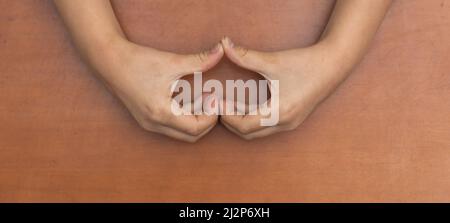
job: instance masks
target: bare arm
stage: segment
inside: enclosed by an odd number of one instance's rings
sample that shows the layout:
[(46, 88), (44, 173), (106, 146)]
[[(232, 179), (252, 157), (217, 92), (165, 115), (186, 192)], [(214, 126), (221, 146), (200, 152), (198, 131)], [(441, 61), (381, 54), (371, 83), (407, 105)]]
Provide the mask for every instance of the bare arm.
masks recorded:
[(261, 126), (260, 120), (268, 117), (259, 115), (229, 116), (222, 116), (221, 121), (227, 128), (246, 139), (260, 138), (278, 132), (294, 129), (302, 123), (315, 108), (323, 100), (349, 75), (351, 70), (364, 56), (392, 1), (393, 0), (338, 0), (328, 25), (321, 38), (315, 45), (305, 48), (269, 53), (250, 50), (234, 45), (229, 38), (223, 40), (224, 49), (227, 56), (238, 65), (262, 74), (268, 79), (279, 80), (280, 89), (279, 94), (279, 121), (277, 125), (269, 127)]
[(191, 55), (182, 55), (161, 51), (147, 47), (137, 45), (127, 40), (115, 16), (109, 0), (54, 0), (56, 6), (73, 38), (75, 44), (84, 58), (100, 76), (112, 91), (124, 104), (142, 127), (147, 130), (190, 142), (196, 141), (212, 129), (217, 120), (217, 116), (208, 116), (204, 115), (194, 116), (175, 116), (172, 112), (171, 104), (172, 100), (171, 86), (176, 80), (185, 75), (205, 71), (219, 62), (223, 55), (223, 49), (219, 43), (213, 50)]
[(363, 58), (371, 42), (383, 20), (393, 0), (338, 0), (333, 13), (319, 43), (326, 43), (337, 52), (338, 52), (337, 57), (343, 56), (350, 69)]
[(111, 56), (108, 54), (116, 54), (115, 49), (121, 44), (125, 44), (127, 40), (115, 16), (109, 0), (79, 0), (75, 1), (71, 0), (53, 0), (70, 33), (73, 38), (73, 40), (83, 57), (95, 67), (104, 66), (104, 56)]

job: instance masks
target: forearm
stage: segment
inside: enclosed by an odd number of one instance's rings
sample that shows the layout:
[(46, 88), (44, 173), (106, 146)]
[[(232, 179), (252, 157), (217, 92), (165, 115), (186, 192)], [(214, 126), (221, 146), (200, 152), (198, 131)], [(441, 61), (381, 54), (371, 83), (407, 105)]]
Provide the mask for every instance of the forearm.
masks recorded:
[(109, 0), (53, 0), (70, 33), (74, 42), (81, 54), (94, 68), (101, 69), (100, 67), (106, 67), (108, 62), (106, 58), (113, 57), (110, 52), (113, 52), (115, 48), (120, 47), (119, 42), (123, 42), (126, 38), (114, 14), (111, 4)]
[(370, 44), (385, 16), (388, 10), (392, 0), (338, 0), (328, 25), (321, 38), (320, 43), (323, 43), (328, 46), (332, 54), (339, 58), (339, 61), (343, 69), (347, 71), (357, 64), (365, 54)]

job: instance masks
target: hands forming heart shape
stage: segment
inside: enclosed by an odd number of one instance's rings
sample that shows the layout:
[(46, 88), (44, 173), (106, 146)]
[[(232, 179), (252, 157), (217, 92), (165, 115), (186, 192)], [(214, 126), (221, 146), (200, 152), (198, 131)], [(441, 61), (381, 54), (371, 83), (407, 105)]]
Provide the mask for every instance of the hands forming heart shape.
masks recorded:
[(392, 0), (373, 1), (369, 0), (338, 0), (328, 25), (319, 42), (309, 47), (275, 52), (261, 52), (247, 49), (233, 44), (229, 38), (225, 38), (210, 51), (191, 55), (183, 55), (159, 51), (152, 48), (136, 45), (127, 39), (115, 17), (113, 9), (109, 0), (90, 1), (54, 0), (56, 5), (81, 53), (115, 95), (118, 96), (141, 126), (147, 130), (190, 142), (194, 142), (209, 132), (218, 121), (219, 116), (197, 115), (187, 115), (177, 116), (172, 113), (171, 105), (172, 97), (171, 87), (174, 82), (184, 76), (199, 72), (204, 72), (213, 67), (225, 56), (240, 67), (259, 73), (269, 80), (278, 80), (279, 86), (278, 99), (279, 122), (277, 126), (260, 126), (261, 115), (247, 115), (249, 114), (220, 116), (220, 120), (226, 128), (245, 139), (252, 139), (283, 131), (292, 130), (302, 123), (315, 107), (331, 93), (363, 56), (385, 15)]
[[(324, 99), (336, 86), (340, 82), (339, 73), (344, 70), (339, 68), (338, 60), (332, 60), (327, 47), (319, 44), (307, 48), (275, 52), (262, 52), (246, 49), (236, 45), (228, 38), (225, 38), (211, 50), (197, 54), (183, 55), (165, 52), (137, 45), (127, 41), (114, 44), (118, 49), (114, 52), (119, 52), (121, 63), (114, 63), (105, 70), (101, 71), (108, 85), (121, 100), (141, 126), (146, 130), (163, 134), (178, 139), (190, 142), (194, 142), (209, 132), (216, 124), (219, 119), (226, 128), (245, 139), (252, 139), (266, 136), (275, 133), (294, 129), (303, 122), (320, 101)], [(215, 66), (226, 55), (232, 62), (241, 67), (261, 74), (269, 80), (279, 80), (280, 87), (279, 96), (279, 114), (280, 120), (278, 125), (266, 127), (260, 125), (261, 115), (250, 115), (246, 114), (238, 115), (215, 116), (207, 115), (185, 115), (177, 116), (172, 113), (171, 108), (172, 93), (170, 89), (173, 83), (184, 76), (199, 72), (204, 72)]]

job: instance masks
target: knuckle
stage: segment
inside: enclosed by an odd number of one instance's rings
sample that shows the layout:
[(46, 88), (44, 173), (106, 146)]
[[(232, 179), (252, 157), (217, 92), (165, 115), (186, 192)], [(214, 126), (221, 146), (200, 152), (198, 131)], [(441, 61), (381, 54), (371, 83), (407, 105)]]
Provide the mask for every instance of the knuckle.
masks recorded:
[(202, 63), (206, 61), (208, 57), (208, 53), (206, 52), (203, 52), (196, 54), (197, 58), (198, 59), (200, 63)]
[(279, 124), (282, 125), (288, 125), (292, 124), (292, 122), (295, 118), (296, 114), (295, 110), (292, 106), (286, 105), (282, 106), (280, 106), (280, 117)]
[(254, 137), (247, 135), (241, 135), (240, 137), (245, 140), (248, 141), (250, 141), (254, 139)]
[(185, 140), (185, 141), (189, 143), (195, 143), (200, 140), (201, 137), (191, 137)]
[(246, 135), (244, 134), (249, 134), (251, 132), (251, 128), (247, 125), (243, 124), (245, 125), (240, 125), (236, 126), (236, 128), (238, 131), (240, 133)]
[(285, 115), (282, 115), (280, 118), (278, 125), (284, 126), (289, 125), (290, 125), (292, 121), (289, 116)]
[(147, 119), (161, 123), (165, 123), (166, 122), (168, 118), (166, 113), (162, 106), (155, 106), (150, 103), (149, 103), (145, 105), (145, 114), (147, 118)]
[(242, 58), (246, 57), (249, 51), (248, 49), (240, 46), (236, 47), (236, 49), (240, 57), (244, 57)]
[(288, 125), (287, 126), (285, 130), (286, 131), (292, 131), (296, 129), (297, 129), (297, 127), (302, 123), (294, 122)]
[(202, 134), (203, 133), (203, 129), (201, 128), (197, 125), (193, 126), (188, 129), (187, 130), (188, 134), (195, 136), (198, 136)]
[(152, 123), (149, 121), (145, 120), (141, 120), (139, 121), (138, 122), (139, 126), (143, 129), (150, 132), (155, 132), (155, 128), (154, 128)]
[(150, 118), (154, 112), (154, 108), (152, 104), (153, 103), (145, 103), (143, 106), (143, 112), (147, 118)]

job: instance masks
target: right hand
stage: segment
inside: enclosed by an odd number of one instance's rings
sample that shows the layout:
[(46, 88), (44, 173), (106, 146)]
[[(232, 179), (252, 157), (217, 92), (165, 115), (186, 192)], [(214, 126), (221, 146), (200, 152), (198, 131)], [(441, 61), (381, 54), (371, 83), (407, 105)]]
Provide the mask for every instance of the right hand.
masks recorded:
[(217, 122), (218, 118), (216, 115), (185, 115), (177, 116), (172, 113), (171, 106), (172, 96), (171, 87), (174, 82), (184, 76), (198, 72), (204, 72), (216, 65), (224, 55), (224, 53), (221, 43), (210, 51), (189, 55), (183, 55), (159, 51), (154, 49), (141, 46), (122, 40), (120, 44), (114, 44), (120, 50), (115, 50), (112, 54), (107, 57), (102, 66), (96, 67), (101, 76), (105, 81), (107, 85), (125, 105), (140, 125), (145, 129), (149, 131), (159, 133), (181, 140), (189, 142), (195, 142), (211, 130)]

